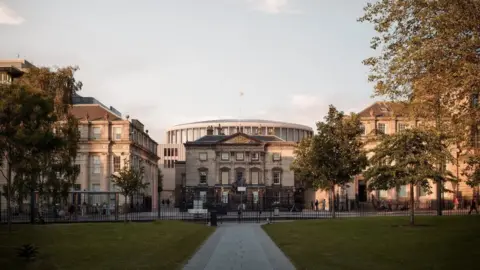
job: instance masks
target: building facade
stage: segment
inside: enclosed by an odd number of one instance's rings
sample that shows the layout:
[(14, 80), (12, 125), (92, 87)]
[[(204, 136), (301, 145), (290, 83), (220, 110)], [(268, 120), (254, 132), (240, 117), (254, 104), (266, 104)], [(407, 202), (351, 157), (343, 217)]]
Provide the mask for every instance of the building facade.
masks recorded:
[(175, 200), (175, 179), (176, 175), (175, 168), (179, 163), (187, 160), (184, 143), (193, 142), (207, 135), (207, 128), (213, 127), (212, 135), (221, 135), (226, 136), (241, 133), (248, 135), (253, 135), (264, 136), (273, 135), (287, 142), (299, 142), (302, 138), (312, 136), (313, 132), (312, 128), (302, 125), (275, 121), (247, 119), (226, 119), (224, 120), (213, 120), (177, 125), (167, 130), (164, 143), (159, 146), (160, 167), (164, 176), (163, 184), (162, 199), (166, 199)]
[[(377, 136), (385, 134), (390, 135), (414, 127), (419, 127), (429, 124), (421, 119), (413, 119), (406, 114), (406, 109), (401, 104), (390, 102), (376, 102), (359, 113), (364, 131), (362, 136), (366, 143), (365, 147), (368, 157), (374, 155), (372, 151), (378, 143)], [(337, 187), (336, 194), (340, 195), (342, 201), (347, 198), (361, 202), (371, 202), (373, 198), (389, 201), (407, 202), (411, 193), (408, 185), (401, 186), (396, 189), (368, 191), (368, 185), (361, 174), (356, 176), (352, 184), (346, 187)], [(452, 201), (455, 196), (466, 199), (471, 198), (473, 194), (474, 190), (465, 183), (466, 179), (462, 174), (468, 155), (461, 155), (455, 147), (450, 147), (451, 153), (458, 160), (453, 163), (446, 164), (446, 169), (459, 179), (459, 183), (448, 182), (444, 183), (445, 188), (452, 192), (444, 192), (441, 194), (445, 201)], [(437, 197), (437, 191), (436, 184), (431, 180), (431, 188), (430, 192), (426, 192), (419, 187), (414, 187), (414, 195), (416, 202), (426, 205), (425, 203), (436, 201)], [(307, 192), (307, 199), (312, 201), (316, 200), (323, 201), (324, 199), (328, 201), (328, 194), (321, 191), (313, 191), (311, 190)], [(474, 143), (480, 146), (480, 137), (477, 133)]]
[(158, 145), (149, 135), (143, 124), (135, 119), (124, 118), (115, 108), (105, 106), (94, 98), (77, 96), (76, 95), (71, 113), (79, 119), (80, 140), (76, 164), (81, 168), (74, 190), (83, 191), (118, 191), (111, 181), (111, 175), (119, 171), (128, 161), (134, 168), (144, 167), (144, 181), (150, 184), (145, 192), (155, 203), (158, 193), (158, 157), (157, 153)]
[[(185, 143), (186, 153), (186, 162), (177, 162), (176, 177), (177, 204), (184, 200), (195, 198), (209, 199), (213, 198), (217, 201), (221, 200), (225, 204), (238, 204), (240, 194), (254, 202), (259, 202), (260, 198), (267, 197), (275, 201), (285, 201), (285, 198), (293, 198), (295, 183), (294, 173), (290, 170), (290, 166), (293, 161), (296, 143), (285, 141), (275, 135), (251, 135), (240, 132), (229, 135), (213, 135), (213, 127), (207, 130), (207, 135), (194, 141)], [(244, 187), (244, 191), (239, 191), (238, 187)]]
[(10, 83), (16, 78), (21, 77), (24, 73), (28, 71), (28, 69), (34, 67), (34, 65), (24, 59), (12, 59), (8, 60), (0, 60), (0, 83)]

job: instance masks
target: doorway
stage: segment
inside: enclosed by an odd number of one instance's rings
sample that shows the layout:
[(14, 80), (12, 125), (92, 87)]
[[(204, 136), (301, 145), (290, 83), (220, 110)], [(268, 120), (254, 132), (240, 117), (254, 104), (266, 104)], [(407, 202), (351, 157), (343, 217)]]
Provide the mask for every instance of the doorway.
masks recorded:
[(367, 189), (366, 184), (364, 180), (360, 180), (359, 182), (358, 180), (358, 198), (359, 202), (366, 202), (367, 200)]

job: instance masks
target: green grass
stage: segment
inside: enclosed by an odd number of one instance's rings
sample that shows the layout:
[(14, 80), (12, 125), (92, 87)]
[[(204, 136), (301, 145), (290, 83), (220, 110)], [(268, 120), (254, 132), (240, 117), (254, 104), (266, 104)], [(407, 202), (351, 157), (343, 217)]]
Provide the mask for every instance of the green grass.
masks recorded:
[[(6, 226), (0, 226), (0, 269), (80, 269), (84, 270), (107, 269), (179, 269), (213, 231), (212, 227), (182, 222), (166, 221), (165, 222), (143, 223), (120, 223), (45, 225), (25, 225), (13, 226), (13, 231), (9, 234)], [(39, 247), (39, 254), (37, 260), (27, 264), (17, 256), (17, 248), (29, 242)]]
[(408, 225), (408, 218), (400, 217), (379, 217), (308, 221), (298, 221), (264, 226), (265, 231), (293, 262), (297, 269), (320, 269), (325, 270), (348, 269), (391, 270), (400, 269), (404, 270), (421, 269), (477, 269), (480, 256), (480, 216), (444, 216), (442, 217), (417, 217), (416, 221), (419, 226), (412, 227)]

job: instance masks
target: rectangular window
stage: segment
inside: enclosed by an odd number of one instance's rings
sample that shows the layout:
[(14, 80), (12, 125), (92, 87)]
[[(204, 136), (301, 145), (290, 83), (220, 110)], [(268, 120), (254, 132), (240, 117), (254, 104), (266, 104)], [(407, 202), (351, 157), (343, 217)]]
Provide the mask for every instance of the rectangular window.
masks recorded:
[(94, 127), (93, 130), (93, 138), (91, 139), (95, 140), (99, 140), (101, 136), (101, 128), (99, 127)]
[(386, 134), (386, 124), (384, 123), (378, 123), (377, 126), (377, 131), (381, 134)]
[(279, 153), (273, 153), (273, 161), (280, 161), (281, 159), (281, 154)]
[(227, 171), (222, 171), (221, 176), (221, 183), (222, 185), (226, 185), (229, 184), (229, 172)]
[(207, 182), (207, 172), (205, 171), (201, 171), (200, 174), (200, 183), (202, 184), (206, 184)]
[(168, 148), (167, 151), (167, 156), (171, 156), (171, 148)]
[(244, 153), (240, 152), (236, 153), (236, 159), (237, 161), (241, 161), (244, 160)]
[(100, 184), (92, 184), (92, 191), (100, 191)]
[(99, 174), (101, 169), (100, 158), (99, 156), (93, 156), (93, 163), (94, 167), (93, 169), (93, 173), (98, 174)]
[(407, 197), (407, 185), (403, 185), (399, 187), (398, 196), (401, 197)]
[(121, 140), (122, 134), (122, 128), (120, 127), (114, 127), (113, 130), (113, 139), (116, 140)]
[(121, 161), (120, 156), (114, 156), (113, 162), (114, 164), (114, 172), (119, 172), (120, 170), (120, 163)]
[(251, 174), (251, 184), (254, 185), (258, 185), (259, 181), (259, 172), (257, 171), (252, 171)]
[(380, 198), (387, 198), (388, 194), (387, 190), (380, 190), (379, 195)]
[(230, 160), (229, 159), (229, 155), (231, 155), (227, 152), (223, 152), (222, 154), (221, 152), (221, 160), (226, 161)]
[(398, 123), (398, 132), (402, 132), (407, 129), (408, 129), (408, 124), (404, 123)]
[(167, 148), (164, 148), (164, 156), (167, 156)]
[(253, 196), (253, 201), (254, 203), (258, 203), (259, 199), (259, 195), (257, 191), (253, 191), (255, 192), (252, 192)]
[(258, 161), (259, 159), (259, 153), (257, 152), (253, 152), (252, 155), (252, 161)]
[(205, 153), (199, 153), (199, 159), (202, 161), (206, 161), (207, 159), (207, 153), (203, 152)]
[(273, 174), (273, 184), (280, 184), (281, 182), (281, 172), (277, 171), (274, 171)]
[(222, 195), (222, 202), (224, 203), (228, 203), (228, 192), (223, 192)]

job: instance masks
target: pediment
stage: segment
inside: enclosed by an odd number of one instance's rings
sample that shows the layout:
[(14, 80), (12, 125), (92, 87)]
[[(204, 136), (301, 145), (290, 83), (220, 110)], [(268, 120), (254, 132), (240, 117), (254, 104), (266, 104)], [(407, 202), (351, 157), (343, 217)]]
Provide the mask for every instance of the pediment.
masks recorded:
[(227, 139), (221, 143), (225, 144), (255, 144), (259, 143), (258, 141), (241, 134), (239, 134)]

